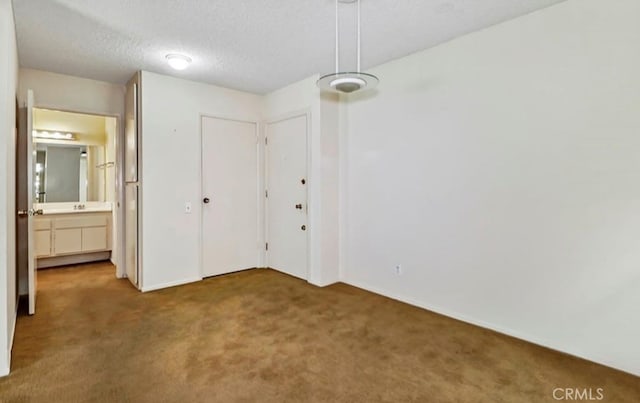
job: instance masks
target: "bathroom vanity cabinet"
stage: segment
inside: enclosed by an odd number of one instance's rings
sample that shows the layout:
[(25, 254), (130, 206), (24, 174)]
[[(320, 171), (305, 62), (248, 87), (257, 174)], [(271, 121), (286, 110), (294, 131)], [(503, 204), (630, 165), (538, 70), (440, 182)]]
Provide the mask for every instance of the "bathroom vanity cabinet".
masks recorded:
[(111, 235), (112, 227), (111, 223), (112, 213), (108, 212), (77, 212), (65, 214), (56, 214), (36, 216), (34, 223), (34, 236), (36, 257), (38, 258), (38, 268), (108, 259), (111, 251)]

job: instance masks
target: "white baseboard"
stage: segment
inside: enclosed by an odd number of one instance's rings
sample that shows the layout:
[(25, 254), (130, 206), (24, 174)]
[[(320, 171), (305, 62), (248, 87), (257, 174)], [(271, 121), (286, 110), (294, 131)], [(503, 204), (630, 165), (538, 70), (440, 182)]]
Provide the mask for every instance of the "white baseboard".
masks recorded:
[(308, 283), (318, 287), (326, 287), (339, 282), (339, 280), (333, 281), (326, 281), (320, 282), (322, 281), (316, 281), (308, 280)]
[(8, 376), (10, 373), (11, 360), (12, 350), (12, 344), (7, 348), (6, 355), (6, 361), (2, 363), (0, 363), (0, 377)]
[(116, 264), (112, 262), (114, 264), (115, 268), (115, 277), (119, 279), (123, 279), (127, 278), (126, 272), (124, 272), (124, 270)]
[(183, 285), (195, 282), (201, 281), (203, 279), (200, 277), (196, 277), (192, 278), (184, 279), (176, 281), (160, 284), (148, 286), (143, 286), (141, 289), (142, 292), (146, 292), (158, 290), (171, 287)]
[(9, 354), (12, 350), (12, 347), (14, 342), (16, 327), (17, 323), (18, 309), (18, 304), (16, 304), (16, 309), (14, 318), (13, 323), (12, 331), (11, 332), (8, 346), (9, 350)]
[(12, 327), (11, 331), (9, 335), (9, 340), (6, 357), (7, 357), (6, 363), (0, 367), (0, 377), (9, 375), (10, 371), (11, 360), (13, 343), (14, 342), (17, 320), (18, 307), (16, 303), (16, 309), (14, 315)]
[(10, 354), (11, 350), (9, 349), (7, 358), (7, 362), (0, 366), (0, 377), (8, 376), (10, 372)]
[(372, 286), (363, 282), (346, 279), (342, 279), (343, 283), (380, 295), (448, 317), (467, 323), (503, 334), (547, 348), (556, 351), (586, 360), (637, 376), (640, 376), (640, 374), (633, 369), (621, 367), (611, 362), (605, 358), (591, 356), (583, 353), (560, 348), (554, 343), (509, 329), (486, 322), (452, 311), (404, 296), (399, 295), (389, 292), (378, 287)]

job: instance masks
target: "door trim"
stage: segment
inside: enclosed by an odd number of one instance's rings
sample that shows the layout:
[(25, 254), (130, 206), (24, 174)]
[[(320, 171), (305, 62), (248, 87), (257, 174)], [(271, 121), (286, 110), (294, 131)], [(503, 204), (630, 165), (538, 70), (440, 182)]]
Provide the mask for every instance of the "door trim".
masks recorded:
[[(261, 163), (264, 163), (264, 146), (262, 142), (262, 122), (255, 120), (223, 115), (215, 115), (204, 113), (199, 113), (199, 151), (198, 155), (199, 159), (200, 174), (199, 187), (199, 197), (197, 201), (199, 208), (199, 215), (198, 220), (199, 224), (198, 239), (198, 263), (200, 280), (204, 279), (203, 238), (204, 224), (203, 220), (204, 216), (203, 212), (202, 201), (205, 196), (203, 193), (204, 189), (204, 169), (203, 146), (203, 118), (209, 118), (242, 123), (247, 123), (255, 125), (255, 132), (257, 148), (256, 152), (257, 164), (257, 170), (256, 174), (257, 182), (257, 206), (258, 210), (257, 219), (257, 237), (256, 242), (258, 247), (264, 243), (263, 231), (264, 233), (263, 221), (259, 211), (264, 211), (262, 200), (262, 195), (264, 191), (264, 182)], [(263, 255), (261, 254), (258, 260), (261, 260)], [(257, 268), (260, 262), (257, 262)]]
[[(306, 276), (305, 281), (309, 282), (311, 273), (312, 255), (312, 238), (316, 236), (314, 226), (311, 225), (313, 212), (315, 207), (314, 200), (310, 196), (314, 178), (312, 178), (311, 167), (312, 149), (311, 144), (312, 116), (310, 107), (305, 109), (294, 111), (266, 120), (264, 127), (264, 137), (268, 139), (268, 126), (301, 117), (305, 117), (306, 125), (306, 131), (305, 135), (306, 139), (306, 178), (308, 185), (306, 193), (307, 219), (306, 244), (307, 244), (306, 263)], [(268, 242), (269, 226), (268, 218), (269, 199), (264, 197), (264, 236), (265, 242)], [(268, 147), (262, 141), (262, 146), (264, 149), (264, 160), (263, 169), (265, 189), (268, 189)], [(268, 261), (268, 251), (263, 250), (265, 266), (269, 268)]]

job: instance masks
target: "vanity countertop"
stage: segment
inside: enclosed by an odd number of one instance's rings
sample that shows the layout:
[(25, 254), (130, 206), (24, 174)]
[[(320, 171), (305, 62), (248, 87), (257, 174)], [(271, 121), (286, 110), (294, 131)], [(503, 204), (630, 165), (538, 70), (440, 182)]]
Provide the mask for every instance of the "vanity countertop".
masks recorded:
[[(43, 215), (68, 214), (95, 213), (96, 212), (108, 212), (112, 211), (112, 203), (92, 202), (87, 202), (85, 203), (48, 203), (36, 204), (34, 208), (43, 210)], [(79, 206), (84, 206), (81, 208), (77, 207)]]

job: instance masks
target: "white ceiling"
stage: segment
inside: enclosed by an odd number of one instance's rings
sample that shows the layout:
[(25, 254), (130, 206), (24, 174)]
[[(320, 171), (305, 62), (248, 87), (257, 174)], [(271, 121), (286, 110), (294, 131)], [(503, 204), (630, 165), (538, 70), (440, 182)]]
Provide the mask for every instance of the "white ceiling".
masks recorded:
[[(13, 0), (21, 66), (122, 84), (137, 70), (145, 70), (262, 94), (317, 73), (328, 73), (334, 71), (334, 0)], [(365, 69), (441, 43), (454, 38), (562, 1), (558, 0), (362, 0), (362, 65)], [(353, 58), (347, 59), (354, 49), (353, 4), (340, 5), (343, 24), (341, 54), (345, 54), (343, 70), (353, 70)], [(193, 64), (187, 71), (178, 72), (170, 69), (165, 62), (165, 55), (172, 52), (185, 53), (193, 58)]]

